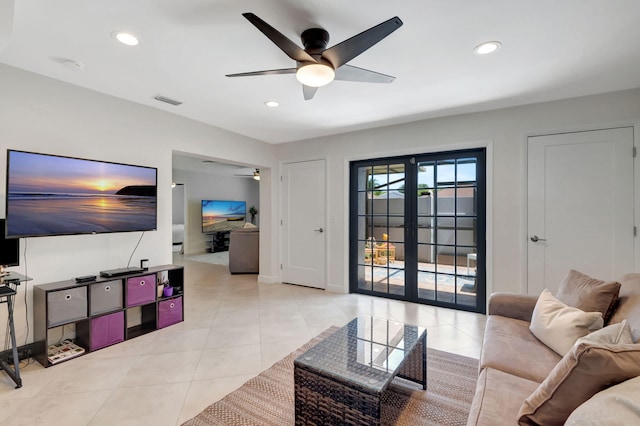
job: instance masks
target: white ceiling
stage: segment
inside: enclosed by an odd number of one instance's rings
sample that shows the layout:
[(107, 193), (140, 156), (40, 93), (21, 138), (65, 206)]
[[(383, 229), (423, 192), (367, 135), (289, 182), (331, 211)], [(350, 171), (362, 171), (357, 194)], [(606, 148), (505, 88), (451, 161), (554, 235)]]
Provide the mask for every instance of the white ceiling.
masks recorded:
[[(14, 31), (0, 57), (0, 62), (9, 65), (190, 118), (274, 144), (432, 117), (640, 87), (640, 1), (636, 0), (448, 0), (410, 0), (391, 2), (360, 0), (134, 0), (15, 0)], [(336, 81), (318, 91), (313, 101), (303, 101), (301, 87), (293, 75), (229, 78), (224, 74), (295, 66), (293, 62), (240, 14), (251, 11), (300, 45), (299, 34), (306, 28), (320, 26), (331, 33), (330, 47), (397, 14), (405, 25), (349, 64), (398, 77), (391, 85)], [(116, 42), (110, 35), (114, 30), (127, 30), (139, 36), (141, 45), (129, 48)], [(487, 40), (500, 40), (503, 47), (493, 55), (482, 57), (472, 54), (473, 47)], [(184, 102), (179, 106), (170, 106), (151, 99), (159, 94)], [(61, 64), (68, 59), (84, 63), (84, 71), (74, 71)], [(264, 106), (266, 100), (278, 100), (282, 106), (273, 110)]]

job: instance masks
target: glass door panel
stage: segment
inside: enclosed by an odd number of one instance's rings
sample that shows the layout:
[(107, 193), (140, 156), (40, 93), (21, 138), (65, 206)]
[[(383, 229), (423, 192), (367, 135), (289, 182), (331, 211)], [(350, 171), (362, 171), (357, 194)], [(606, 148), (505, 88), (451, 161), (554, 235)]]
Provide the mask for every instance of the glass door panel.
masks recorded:
[[(419, 280), (418, 298), (455, 305), (474, 306), (478, 305), (476, 290), (477, 240), (477, 158), (445, 158), (433, 161), (418, 162), (418, 170), (425, 170), (423, 180), (433, 182), (431, 193), (433, 198), (431, 202), (432, 210), (430, 239), (429, 243), (433, 256), (431, 265), (419, 265), (418, 270), (432, 272), (433, 280), (426, 280)], [(434, 286), (425, 290), (421, 292), (421, 286)], [(419, 239), (419, 243), (428, 241)]]
[(405, 224), (405, 201), (403, 193), (405, 177), (405, 164), (383, 164), (360, 167), (356, 170), (358, 178), (357, 250), (358, 267), (357, 280), (358, 288), (369, 292), (405, 296), (404, 234)]

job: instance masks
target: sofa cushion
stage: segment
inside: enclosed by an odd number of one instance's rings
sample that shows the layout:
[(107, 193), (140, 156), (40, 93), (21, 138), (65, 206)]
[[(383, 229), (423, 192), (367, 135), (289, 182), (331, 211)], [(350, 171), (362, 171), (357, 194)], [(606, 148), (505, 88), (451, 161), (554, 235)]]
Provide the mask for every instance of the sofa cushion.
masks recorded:
[(602, 390), (626, 380), (640, 375), (640, 345), (635, 344), (619, 345), (594, 345), (586, 343), (580, 343), (572, 348), (553, 369), (548, 376), (524, 402), (519, 412), (519, 424), (524, 425), (545, 425), (562, 424), (577, 407)]
[(467, 425), (484, 426), (515, 425), (517, 421), (517, 414), (523, 400), (531, 394), (538, 386), (537, 382), (524, 379), (490, 368), (482, 370), (478, 378), (476, 390), (468, 419)]
[(596, 279), (575, 270), (570, 270), (568, 274), (560, 284), (559, 288), (556, 294), (556, 298), (569, 306), (577, 308), (587, 312), (601, 312), (605, 325), (610, 317), (613, 312), (613, 308), (617, 301), (621, 284), (615, 281), (604, 281)]
[(640, 273), (629, 273), (620, 278), (621, 287), (617, 304), (609, 323), (618, 323), (625, 319), (627, 320), (630, 326), (634, 340), (637, 342), (640, 338)]
[(603, 425), (612, 426), (624, 426), (640, 424), (640, 377), (635, 377), (598, 393), (574, 410), (568, 418), (564, 426), (599, 426)]
[(543, 381), (556, 364), (560, 361), (561, 357), (537, 339), (529, 330), (529, 322), (496, 315), (490, 315), (487, 320), (483, 345), (480, 362), (480, 368), (492, 368), (539, 383)]
[(530, 331), (541, 341), (557, 353), (562, 356), (570, 350), (578, 338), (585, 336), (592, 330), (601, 329), (603, 324), (601, 312), (585, 312), (577, 308), (569, 307), (554, 297), (546, 288), (540, 295), (534, 309), (530, 326)]

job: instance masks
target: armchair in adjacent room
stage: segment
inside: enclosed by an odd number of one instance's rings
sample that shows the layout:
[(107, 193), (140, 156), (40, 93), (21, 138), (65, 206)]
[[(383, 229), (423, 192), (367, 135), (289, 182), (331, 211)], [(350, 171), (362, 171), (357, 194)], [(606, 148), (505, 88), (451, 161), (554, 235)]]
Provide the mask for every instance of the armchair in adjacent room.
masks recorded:
[(230, 231), (229, 252), (229, 270), (231, 274), (250, 273), (259, 273), (259, 228), (241, 228)]

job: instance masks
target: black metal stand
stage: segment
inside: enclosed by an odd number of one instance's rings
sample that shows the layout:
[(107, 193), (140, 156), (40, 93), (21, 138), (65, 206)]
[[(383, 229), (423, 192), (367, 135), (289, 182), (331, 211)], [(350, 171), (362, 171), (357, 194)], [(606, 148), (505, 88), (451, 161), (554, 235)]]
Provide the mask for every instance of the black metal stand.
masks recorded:
[(25, 276), (14, 272), (10, 272), (0, 278), (0, 304), (6, 303), (8, 311), (8, 320), (13, 359), (13, 368), (8, 364), (8, 360), (0, 359), (0, 370), (5, 371), (10, 378), (16, 383), (16, 388), (22, 387), (22, 379), (20, 378), (18, 348), (16, 341), (14, 321), (13, 317), (14, 301), (14, 297), (17, 293), (17, 287), (21, 282), (30, 280), (31, 278)]
[(16, 343), (15, 330), (13, 316), (13, 299), (17, 292), (14, 287), (18, 285), (14, 282), (10, 282), (0, 286), (0, 303), (7, 303), (8, 315), (9, 329), (13, 355), (13, 360), (14, 366), (12, 370), (11, 366), (4, 360), (0, 359), (0, 370), (4, 370), (16, 384), (16, 388), (22, 387), (22, 381), (20, 377), (19, 366), (18, 348)]

